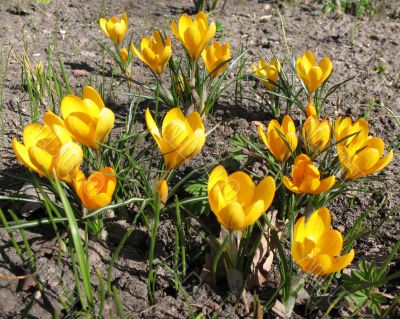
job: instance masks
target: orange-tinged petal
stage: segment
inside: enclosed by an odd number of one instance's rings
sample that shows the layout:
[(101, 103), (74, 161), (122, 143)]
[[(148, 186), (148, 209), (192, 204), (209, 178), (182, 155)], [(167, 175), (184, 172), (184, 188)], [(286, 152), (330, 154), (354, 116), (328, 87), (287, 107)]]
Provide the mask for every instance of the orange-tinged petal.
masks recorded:
[(301, 192), (298, 186), (295, 185), (292, 180), (287, 177), (288, 176), (283, 176), (283, 183), (286, 187), (286, 188), (295, 193), (301, 193)]
[(331, 176), (324, 179), (320, 180), (320, 184), (315, 194), (319, 194), (328, 190), (332, 188), (335, 183), (336, 179), (335, 176)]

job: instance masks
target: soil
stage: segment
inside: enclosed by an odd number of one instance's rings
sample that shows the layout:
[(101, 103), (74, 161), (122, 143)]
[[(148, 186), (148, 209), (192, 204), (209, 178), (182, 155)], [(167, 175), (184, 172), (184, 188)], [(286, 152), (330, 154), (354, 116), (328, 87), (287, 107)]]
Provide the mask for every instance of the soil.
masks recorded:
[[(275, 55), (282, 58), (287, 52), (285, 42), (296, 57), (309, 48), (320, 57), (327, 55), (335, 66), (329, 83), (337, 83), (351, 76), (356, 76), (339, 93), (331, 96), (325, 110), (328, 117), (346, 114), (356, 118), (368, 115), (371, 133), (384, 138), (387, 149), (399, 147), (399, 127), (388, 108), (399, 118), (400, 108), (400, 22), (395, 1), (382, 2), (380, 11), (371, 16), (358, 18), (348, 14), (325, 14), (322, 5), (310, 1), (293, 4), (285, 1), (228, 1), (224, 12), (218, 20), (224, 26), (222, 41), (230, 41), (233, 57), (239, 52), (241, 46), (250, 49), (247, 55), (249, 62), (248, 68), (261, 57)], [(104, 77), (106, 86), (114, 85), (114, 96), (106, 96), (107, 105), (113, 109), (117, 116), (116, 130), (120, 130), (131, 98), (121, 93), (127, 88), (102, 70), (103, 60), (99, 47), (91, 38), (105, 40), (98, 25), (99, 17), (117, 14), (124, 10), (130, 18), (129, 30), (135, 43), (156, 28), (164, 29), (170, 34), (168, 22), (183, 13), (192, 13), (193, 3), (189, 1), (134, 1), (130, 0), (110, 1), (52, 1), (48, 4), (24, 1), (1, 0), (0, 5), (0, 20), (3, 21), (0, 35), (1, 71), (9, 48), (13, 49), (3, 90), (0, 112), (2, 113), (4, 138), (0, 143), (2, 156), (0, 164), (0, 195), (9, 195), (19, 190), (24, 182), (17, 177), (26, 176), (26, 170), (17, 162), (10, 146), (12, 138), (20, 134), (22, 127), (30, 121), (30, 109), (28, 95), (21, 84), (22, 68), (16, 57), (21, 54), (26, 41), (32, 63), (46, 62), (49, 42), (53, 44), (55, 52), (64, 62), (73, 90), (79, 95), (82, 86)], [(183, 293), (175, 293), (173, 276), (163, 265), (173, 253), (175, 236), (168, 217), (162, 217), (156, 252), (159, 265), (155, 306), (150, 304), (147, 298), (148, 251), (150, 235), (145, 227), (139, 227), (129, 239), (113, 269), (113, 283), (119, 291), (124, 309), (129, 318), (185, 318), (189, 316), (188, 304)], [(45, 286), (46, 295), (41, 295), (35, 290), (30, 277), (24, 280), (0, 280), (0, 318), (19, 317), (33, 299), (34, 303), (27, 314), (27, 318), (50, 318), (54, 309), (60, 309), (59, 296), (74, 292), (74, 279), (68, 254), (63, 254), (59, 264), (54, 233), (50, 227), (40, 226), (26, 232), (37, 259), (35, 278)], [(205, 148), (181, 173), (188, 172), (206, 163), (217, 162), (230, 147), (226, 140), (238, 133), (256, 136), (254, 121), (267, 121), (266, 110), (245, 99), (242, 106), (235, 106), (231, 92), (220, 100), (213, 113), (206, 120), (207, 129), (219, 125), (207, 139)], [(335, 227), (345, 232), (364, 211), (382, 205), (368, 219), (365, 227), (374, 230), (399, 202), (399, 155), (396, 151), (394, 160), (385, 170), (386, 180), (365, 186), (365, 193), (340, 199), (331, 205)], [(234, 318), (245, 316), (243, 304), (235, 305), (235, 300), (224, 288), (212, 289), (199, 278), (202, 265), (190, 265), (190, 274), (184, 284), (193, 312), (203, 311), (208, 317), (219, 310), (222, 317)], [(366, 260), (381, 263), (399, 237), (400, 214), (397, 209), (386, 221), (379, 232), (360, 239), (355, 246), (356, 262)], [(98, 282), (94, 269), (100, 269), (105, 276), (112, 254), (129, 225), (129, 221), (119, 218), (118, 214), (106, 219), (107, 240), (90, 240), (90, 261), (93, 266), (92, 281), (96, 286)], [(21, 264), (6, 232), (0, 233), (0, 275), (17, 276), (26, 274), (26, 265)], [(133, 64), (135, 77), (143, 82), (152, 79), (147, 69), (135, 58)], [(399, 295), (400, 281), (386, 284), (385, 292), (390, 295)], [(189, 240), (191, 249), (199, 249), (204, 242), (194, 233)], [(277, 285), (271, 277), (271, 286), (257, 291), (261, 298), (270, 294)], [(390, 271), (399, 270), (400, 260), (398, 256), (389, 266)], [(39, 210), (34, 217), (24, 214), (19, 215), (21, 219), (35, 219), (43, 213)], [(0, 208), (6, 209), (15, 204), (1, 200)], [(338, 318), (343, 316), (342, 309), (330, 314)], [(250, 166), (255, 171), (264, 174), (259, 166)], [(219, 14), (214, 14), (211, 19), (217, 19)], [(110, 61), (106, 60), (106, 66), (110, 68)], [(174, 49), (179, 43), (174, 39)], [(137, 120), (144, 122), (141, 114)], [(65, 285), (60, 285), (60, 277)]]

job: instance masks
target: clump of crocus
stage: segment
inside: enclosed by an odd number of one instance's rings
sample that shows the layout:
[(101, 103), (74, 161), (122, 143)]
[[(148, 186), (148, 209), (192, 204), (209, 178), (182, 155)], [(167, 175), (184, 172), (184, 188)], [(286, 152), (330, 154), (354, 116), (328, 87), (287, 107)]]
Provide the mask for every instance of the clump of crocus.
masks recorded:
[(14, 138), (12, 143), (14, 152), (18, 160), (24, 165), (41, 175), (45, 176), (47, 171), (54, 178), (54, 174), (60, 179), (68, 183), (72, 183), (72, 178), (78, 170), (83, 160), (83, 152), (80, 146), (74, 142), (70, 133), (65, 127), (63, 120), (50, 111), (47, 111), (44, 117), (44, 125), (34, 123), (26, 126), (23, 131), (23, 145)]
[(74, 187), (77, 194), (83, 205), (86, 209), (95, 210), (105, 206), (111, 203), (112, 199), (116, 186), (116, 179), (114, 170), (110, 167), (107, 167), (93, 173), (86, 179), (85, 175), (82, 171), (78, 171), (73, 180)]
[(100, 27), (103, 32), (107, 37), (111, 38), (114, 43), (118, 46), (120, 46), (126, 34), (128, 27), (128, 18), (126, 14), (122, 12), (122, 16), (123, 17), (119, 18), (115, 16), (111, 17), (108, 21), (104, 18), (100, 18)]
[(187, 51), (189, 55), (192, 60), (197, 60), (203, 51), (214, 36), (216, 31), (216, 26), (214, 22), (209, 25), (208, 20), (206, 13), (202, 11), (200, 11), (193, 20), (186, 13), (181, 16), (177, 25), (175, 21), (172, 21), (171, 26), (172, 31), (177, 39), (178, 39)]
[[(343, 177), (347, 179), (354, 179), (368, 176), (385, 168), (390, 163), (394, 154), (392, 149), (387, 156), (384, 156), (384, 143), (382, 139), (378, 137), (373, 137), (368, 135), (368, 122), (362, 119), (357, 120), (353, 125), (351, 118), (337, 118), (335, 125), (335, 138), (337, 142), (341, 141), (336, 148), (343, 172)], [(350, 138), (345, 139), (346, 135)]]
[(77, 141), (96, 150), (100, 149), (98, 143), (103, 143), (107, 138), (114, 125), (115, 117), (114, 113), (108, 108), (106, 108), (101, 97), (95, 89), (89, 86), (83, 86), (82, 98), (72, 95), (65, 96), (61, 103), (61, 112), (65, 122), (65, 125)]
[(257, 66), (255, 63), (253, 66), (253, 70), (255, 74), (260, 80), (263, 85), (269, 90), (273, 89), (279, 77), (280, 67), (280, 62), (276, 59), (271, 60), (270, 64), (265, 60), (264, 59), (260, 59)]
[(210, 207), (216, 216), (221, 225), (230, 230), (243, 230), (257, 221), (260, 217), (270, 206), (275, 194), (275, 183), (273, 178), (269, 176), (266, 177), (255, 186), (250, 176), (243, 172), (238, 171), (228, 175), (223, 166), (217, 166), (210, 174), (208, 182), (208, 195)]
[(316, 115), (309, 115), (303, 125), (302, 132), (303, 141), (305, 145), (307, 152), (311, 151), (315, 154), (322, 152), (329, 145), (331, 132), (331, 127), (329, 121), (325, 119), (325, 120), (320, 121)]
[(184, 115), (180, 108), (172, 108), (165, 116), (162, 125), (162, 130), (160, 132), (148, 108), (146, 108), (145, 118), (148, 129), (155, 140), (163, 155), (166, 166), (170, 169), (175, 168), (196, 155), (201, 150), (204, 145), (206, 136), (205, 133), (205, 128), (200, 115), (198, 112), (193, 112), (186, 117)]
[(316, 60), (314, 54), (310, 51), (306, 51), (303, 56), (297, 58), (296, 63), (296, 70), (299, 77), (306, 87), (310, 95), (316, 91), (318, 87), (324, 83), (331, 73), (333, 67), (332, 63), (329, 58), (323, 57), (318, 64)]
[(134, 54), (146, 64), (156, 75), (161, 75), (164, 70), (166, 65), (171, 57), (172, 53), (171, 40), (169, 36), (166, 39), (164, 43), (159, 31), (155, 31), (152, 37), (147, 37), (147, 36), (142, 39), (140, 48), (141, 50), (141, 54), (137, 49), (134, 44), (131, 44), (131, 49)]
[(305, 154), (301, 154), (296, 157), (292, 170), (291, 174), (292, 178), (286, 177), (288, 176), (283, 176), (283, 182), (286, 187), (291, 191), (298, 194), (303, 193), (316, 194), (320, 194), (327, 191), (332, 188), (335, 182), (335, 176), (330, 176), (324, 179), (320, 179), (320, 173), (317, 167), (313, 163), (311, 159)]
[(204, 61), (205, 66), (207, 70), (208, 74), (210, 74), (211, 78), (215, 78), (224, 71), (225, 71), (228, 66), (227, 62), (230, 58), (230, 44), (226, 42), (223, 46), (220, 42), (217, 41), (203, 51), (201, 55)]
[(258, 132), (262, 140), (266, 146), (272, 154), (277, 160), (284, 163), (297, 147), (298, 141), (296, 134), (296, 129), (293, 121), (289, 115), (285, 115), (282, 121), (281, 126), (278, 121), (274, 119), (270, 122), (268, 126), (267, 134), (266, 136), (260, 125), (258, 127)]
[(307, 221), (305, 215), (298, 219), (295, 225), (294, 230), (293, 242), (291, 250), (294, 262), (301, 268), (303, 272), (318, 275), (325, 275), (342, 270), (350, 264), (354, 258), (354, 251), (353, 249), (347, 254), (340, 256), (339, 255), (343, 247), (343, 238), (340, 232), (331, 228), (331, 216), (330, 211), (326, 208), (320, 208), (313, 213)]

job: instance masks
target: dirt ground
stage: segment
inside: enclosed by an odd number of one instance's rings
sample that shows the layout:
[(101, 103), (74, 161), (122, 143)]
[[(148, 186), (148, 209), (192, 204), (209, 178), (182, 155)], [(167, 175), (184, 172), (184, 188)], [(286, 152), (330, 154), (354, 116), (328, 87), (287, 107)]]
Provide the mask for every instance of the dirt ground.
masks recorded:
[[(239, 52), (241, 45), (250, 49), (246, 58), (252, 63), (265, 55), (281, 57), (287, 53), (285, 41), (296, 57), (310, 48), (319, 57), (326, 55), (332, 60), (335, 68), (329, 83), (337, 83), (351, 76), (357, 76), (338, 93), (331, 97), (326, 107), (326, 116), (349, 115), (358, 118), (367, 114), (372, 134), (383, 137), (387, 148), (397, 148), (399, 144), (399, 127), (394, 118), (382, 105), (388, 107), (400, 119), (400, 22), (395, 1), (383, 1), (382, 10), (373, 15), (358, 19), (352, 15), (324, 15), (322, 5), (300, 1), (294, 5), (284, 1), (228, 1), (225, 11), (218, 21), (224, 25), (222, 40), (230, 42), (233, 56)], [(170, 35), (169, 22), (185, 12), (191, 13), (192, 1), (136, 1), (130, 0), (104, 1), (105, 7), (98, 0), (76, 1), (52, 1), (48, 4), (34, 4), (36, 2), (0, 0), (0, 50), (3, 63), (8, 48), (12, 46), (12, 56), (3, 90), (2, 110), (5, 138), (1, 141), (0, 194), (10, 194), (21, 188), (21, 182), (13, 178), (26, 172), (16, 161), (10, 145), (12, 138), (20, 133), (23, 125), (29, 121), (29, 106), (28, 95), (21, 85), (21, 64), (14, 58), (23, 51), (24, 41), (28, 44), (30, 56), (33, 62), (46, 61), (49, 41), (65, 63), (73, 89), (80, 94), (81, 87), (102, 76), (102, 57), (98, 46), (91, 38), (104, 39), (98, 24), (99, 17), (119, 14), (123, 9), (129, 17), (129, 30), (135, 43), (156, 28), (165, 29)], [(176, 294), (173, 288), (173, 275), (161, 267), (159, 272), (156, 305), (151, 306), (147, 299), (147, 282), (149, 234), (144, 227), (136, 230), (126, 245), (114, 269), (114, 283), (119, 290), (124, 309), (130, 318), (186, 318), (189, 313), (188, 305), (182, 293)], [(49, 292), (47, 296), (35, 295), (35, 302), (27, 318), (51, 318), (52, 309), (60, 309), (58, 296), (67, 292), (59, 284), (59, 275), (72, 291), (74, 280), (69, 261), (64, 255), (61, 265), (57, 263), (57, 255), (51, 228), (41, 227), (27, 232), (34, 251), (38, 258), (37, 276)], [(202, 163), (214, 162), (230, 148), (226, 140), (238, 132), (255, 135), (256, 131), (252, 121), (266, 121), (266, 111), (245, 100), (241, 107), (235, 107), (233, 99), (225, 97), (206, 121), (207, 128), (221, 124), (207, 139), (206, 146), (185, 171), (191, 170)], [(399, 155), (397, 151), (392, 162), (385, 171), (389, 179), (366, 187), (364, 194), (351, 201), (346, 197), (332, 204), (335, 225), (345, 232), (358, 216), (368, 209), (384, 203), (382, 207), (369, 218), (366, 227), (374, 229), (399, 202)], [(243, 306), (234, 307), (234, 300), (221, 289), (214, 290), (203, 284), (198, 276), (202, 265), (191, 265), (191, 275), (184, 284), (194, 311), (201, 310), (209, 316), (221, 307), (223, 316), (234, 318), (243, 315)], [(399, 236), (400, 215), (397, 210), (384, 225), (382, 231), (356, 242), (356, 261), (367, 260), (380, 262), (390, 251)], [(0, 280), (0, 318), (18, 317), (30, 301), (34, 292), (29, 281), (4, 281)], [(105, 224), (109, 235), (106, 241), (91, 241), (90, 246), (90, 261), (105, 274), (112, 253), (130, 222), (111, 217)], [(21, 275), (25, 272), (5, 233), (0, 231), (0, 274)], [(174, 238), (168, 218), (162, 218), (156, 256), (163, 261), (173, 252)], [(118, 86), (109, 104), (121, 122), (130, 102), (129, 98), (121, 93), (126, 87)], [(134, 78), (151, 79), (148, 71), (134, 58)], [(400, 281), (386, 285), (386, 293), (393, 295), (400, 294)], [(389, 267), (393, 271), (400, 268), (400, 261), (398, 257)], [(191, 239), (193, 247), (198, 249), (200, 240), (194, 234)], [(342, 317), (342, 312), (332, 312), (333, 317)], [(10, 203), (2, 201), (0, 207), (7, 208)], [(257, 292), (268, 295), (268, 288)], [(277, 286), (272, 278), (270, 290)], [(173, 47), (178, 48), (178, 42), (173, 38)], [(285, 28), (285, 37), (282, 28), (282, 22)], [(20, 216), (29, 219), (38, 217)], [(98, 281), (93, 274), (93, 283)], [(211, 19), (219, 18), (216, 13)]]

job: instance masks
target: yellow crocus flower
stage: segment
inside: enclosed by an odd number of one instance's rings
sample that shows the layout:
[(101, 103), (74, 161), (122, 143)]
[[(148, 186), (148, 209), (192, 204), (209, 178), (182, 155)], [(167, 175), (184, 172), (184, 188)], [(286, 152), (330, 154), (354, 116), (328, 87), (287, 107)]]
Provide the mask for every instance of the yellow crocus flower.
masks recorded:
[(58, 178), (68, 183), (72, 183), (72, 178), (78, 170), (83, 160), (83, 152), (81, 148), (77, 143), (73, 142), (73, 138), (70, 133), (66, 128), (62, 119), (50, 111), (46, 111), (44, 118), (44, 124), (33, 123), (26, 126), (23, 131), (23, 145), (15, 137), (12, 143), (14, 152), (18, 160), (27, 167), (45, 177), (45, 170), (53, 177), (54, 171)]
[(160, 132), (148, 108), (146, 110), (145, 117), (146, 123), (149, 131), (155, 140), (163, 155), (166, 165), (170, 169), (175, 168), (196, 155), (201, 150), (205, 143), (206, 134), (205, 133), (205, 128), (200, 115), (198, 112), (193, 112), (188, 116), (186, 118), (180, 108), (172, 108), (165, 116), (162, 125), (162, 130)]
[(331, 73), (333, 68), (331, 60), (324, 56), (318, 64), (313, 53), (310, 51), (306, 51), (303, 56), (297, 58), (296, 63), (296, 70), (299, 77), (306, 87), (310, 94), (316, 91), (319, 86), (324, 83)]
[(310, 152), (311, 149), (315, 154), (319, 153), (326, 149), (330, 142), (331, 128), (329, 121), (325, 119), (325, 120), (320, 121), (316, 115), (309, 115), (303, 125), (302, 132), (303, 141), (307, 151)]
[(275, 193), (275, 184), (274, 180), (271, 176), (267, 176), (255, 186), (250, 176), (243, 172), (238, 171), (228, 175), (224, 167), (220, 165), (211, 170), (208, 182), (208, 196), (210, 207), (217, 218), (219, 223), (226, 228), (232, 230), (243, 230), (257, 221), (260, 217), (270, 206), (273, 200)]
[(260, 59), (258, 63), (258, 67), (255, 63), (253, 66), (253, 70), (255, 74), (260, 80), (263, 85), (269, 90), (273, 89), (279, 77), (280, 67), (281, 69), (280, 63), (277, 59), (273, 59), (269, 64), (266, 60)]
[(197, 60), (203, 51), (214, 36), (216, 31), (216, 26), (214, 22), (209, 25), (207, 16), (205, 12), (200, 11), (193, 20), (186, 14), (182, 14), (177, 25), (175, 21), (171, 21), (171, 29), (175, 36), (181, 43), (184, 46), (192, 60)]
[(77, 141), (96, 150), (100, 149), (98, 143), (103, 143), (107, 138), (114, 125), (115, 117), (114, 113), (108, 108), (106, 108), (101, 97), (93, 87), (84, 85), (82, 93), (82, 98), (73, 95), (69, 95), (63, 98), (61, 104), (61, 110), (66, 126)]
[(316, 194), (320, 194), (332, 188), (335, 182), (335, 176), (330, 176), (324, 179), (320, 179), (320, 173), (317, 167), (313, 163), (311, 159), (305, 154), (301, 154), (296, 157), (294, 165), (293, 165), (291, 174), (292, 178), (286, 177), (288, 176), (283, 176), (283, 182), (286, 187), (291, 191), (298, 194), (303, 193)]
[(298, 141), (296, 134), (296, 129), (293, 121), (289, 115), (285, 115), (280, 126), (279, 121), (275, 120), (270, 121), (267, 131), (267, 135), (266, 136), (260, 125), (258, 127), (258, 132), (262, 140), (266, 146), (277, 160), (284, 163), (287, 159), (297, 147)]
[(220, 42), (217, 41), (203, 51), (201, 55), (204, 61), (208, 74), (210, 74), (211, 78), (215, 78), (220, 74), (225, 71), (228, 66), (228, 63), (226, 63), (230, 58), (230, 44), (226, 42), (223, 46)]
[(108, 167), (92, 173), (87, 180), (85, 174), (80, 170), (76, 175), (73, 181), (75, 190), (84, 207), (91, 210), (95, 210), (110, 204), (114, 192), (116, 187), (116, 179), (114, 170), (110, 167)]
[(347, 254), (340, 256), (339, 255), (343, 247), (343, 238), (340, 232), (331, 228), (331, 216), (330, 211), (326, 208), (320, 208), (313, 213), (308, 220), (303, 216), (297, 220), (294, 229), (294, 236), (291, 251), (294, 262), (301, 268), (303, 272), (318, 275), (325, 275), (339, 271), (345, 268), (351, 263), (354, 258), (355, 253), (353, 249)]
[(141, 54), (137, 49), (134, 44), (131, 44), (131, 48), (132, 52), (150, 68), (155, 74), (161, 75), (165, 67), (172, 55), (171, 38), (167, 37), (164, 44), (159, 31), (155, 31), (152, 37), (144, 37), (141, 42)]
[(354, 179), (368, 176), (383, 169), (393, 160), (394, 153), (392, 149), (388, 155), (384, 156), (384, 143), (382, 139), (378, 137), (368, 136), (368, 122), (361, 118), (353, 123), (352, 122), (351, 118), (347, 117), (343, 119), (340, 116), (335, 122), (335, 128), (334, 133), (336, 141), (341, 141), (337, 146), (337, 151), (343, 173), (343, 177), (347, 179)]
[(126, 14), (122, 12), (122, 16), (121, 19), (115, 16), (111, 17), (108, 21), (104, 18), (100, 18), (100, 27), (103, 32), (107, 37), (111, 38), (114, 43), (118, 46), (120, 46), (126, 34), (128, 27), (128, 18)]

